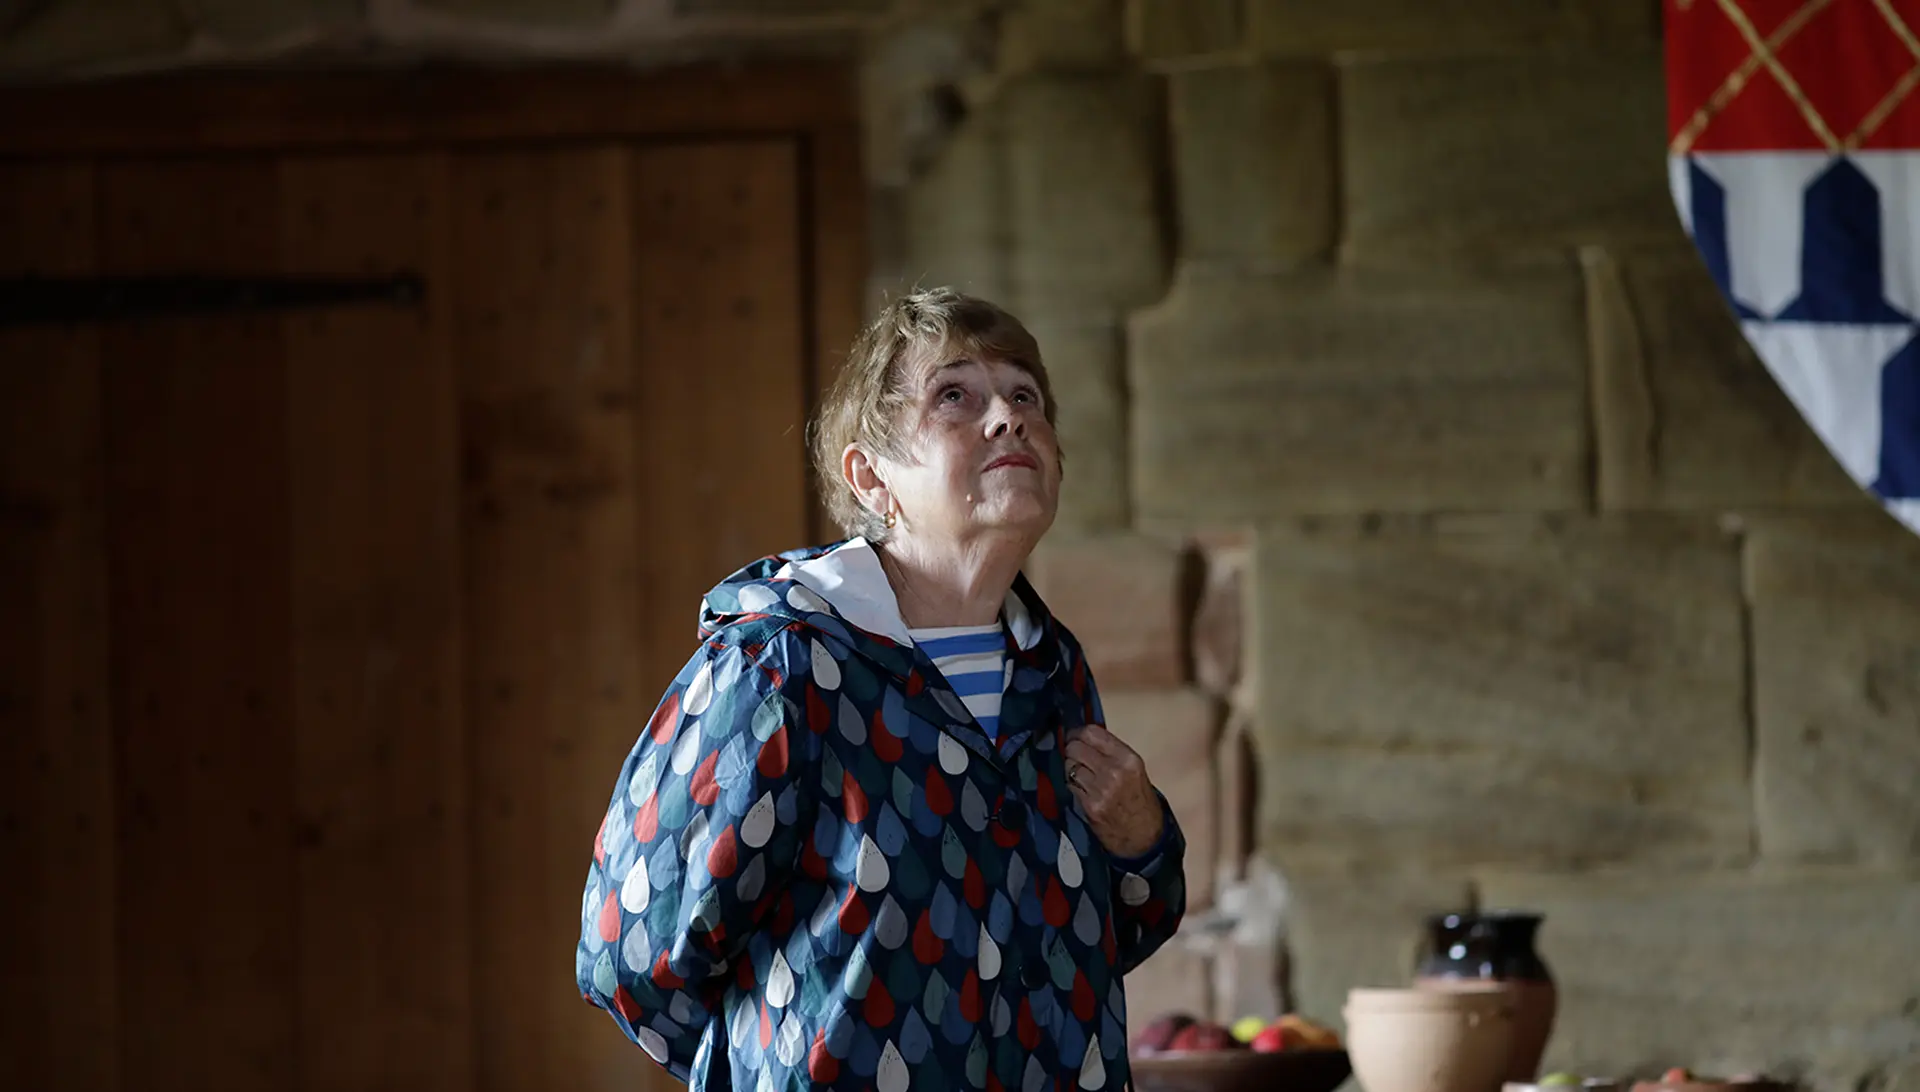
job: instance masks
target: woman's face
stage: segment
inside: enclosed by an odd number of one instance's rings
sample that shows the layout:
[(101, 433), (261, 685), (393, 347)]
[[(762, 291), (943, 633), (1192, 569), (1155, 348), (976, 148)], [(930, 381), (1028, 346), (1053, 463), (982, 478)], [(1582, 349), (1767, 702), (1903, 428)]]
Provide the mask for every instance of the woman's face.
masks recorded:
[(909, 398), (902, 427), (903, 459), (886, 463), (882, 472), (908, 535), (963, 538), (981, 531), (1015, 531), (1037, 536), (1048, 530), (1055, 516), (1061, 472), (1057, 439), (1046, 417), (1039, 386), (1024, 368), (998, 359), (924, 353), (908, 376)]

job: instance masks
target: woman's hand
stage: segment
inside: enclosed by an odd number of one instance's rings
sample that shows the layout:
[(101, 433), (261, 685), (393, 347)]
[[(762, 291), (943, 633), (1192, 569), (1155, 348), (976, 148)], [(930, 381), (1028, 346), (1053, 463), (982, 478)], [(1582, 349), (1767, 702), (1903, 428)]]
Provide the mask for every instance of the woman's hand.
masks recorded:
[(1137, 857), (1149, 852), (1160, 839), (1166, 817), (1140, 755), (1102, 725), (1091, 724), (1070, 733), (1064, 752), (1069, 787), (1091, 821), (1092, 831), (1111, 854), (1121, 857)]

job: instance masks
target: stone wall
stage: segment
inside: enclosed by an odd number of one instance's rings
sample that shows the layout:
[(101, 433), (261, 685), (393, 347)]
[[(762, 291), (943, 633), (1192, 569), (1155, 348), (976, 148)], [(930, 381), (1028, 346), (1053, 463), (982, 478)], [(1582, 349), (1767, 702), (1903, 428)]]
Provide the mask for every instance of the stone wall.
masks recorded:
[(23, 79), (281, 57), (305, 63), (426, 56), (671, 59), (791, 51), (842, 53), (863, 66), (876, 298), (913, 281), (955, 283), (1013, 305), (1037, 330), (1061, 396), (1069, 478), (1059, 526), (1032, 575), (1089, 646), (1116, 729), (1147, 752), (1194, 845), (1195, 910), (1184, 942), (1136, 972), (1136, 1009), (1188, 1008), (1223, 1017), (1290, 1006), (1335, 1022), (1346, 988), (1407, 978), (1423, 913), (1463, 905), (1528, 905), (1548, 913), (1542, 944), (1566, 998), (1547, 1064), (1620, 1072), (1682, 1064), (1798, 1075), (1826, 1092), (1920, 1089), (1920, 549), (1838, 471), (1748, 350), (1678, 228), (1666, 193), (1658, 6), (1650, 0), (919, 0), (248, 0), (62, 0), (0, 6), (0, 72)]

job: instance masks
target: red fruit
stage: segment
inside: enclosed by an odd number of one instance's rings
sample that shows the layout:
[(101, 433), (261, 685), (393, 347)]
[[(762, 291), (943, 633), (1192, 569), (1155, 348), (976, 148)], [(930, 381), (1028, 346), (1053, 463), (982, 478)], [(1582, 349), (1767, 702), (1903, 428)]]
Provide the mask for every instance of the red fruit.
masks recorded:
[(1233, 1038), (1228, 1029), (1216, 1024), (1202, 1022), (1186, 1027), (1174, 1036), (1169, 1049), (1174, 1051), (1209, 1052), (1242, 1049), (1243, 1045)]
[(1289, 1034), (1286, 1026), (1275, 1024), (1262, 1029), (1250, 1042), (1249, 1046), (1254, 1052), (1271, 1053), (1282, 1052), (1293, 1046), (1299, 1045)]
[(1133, 1047), (1135, 1054), (1149, 1054), (1167, 1050), (1176, 1035), (1196, 1022), (1194, 1017), (1185, 1013), (1172, 1013), (1161, 1016), (1144, 1027), (1135, 1037)]

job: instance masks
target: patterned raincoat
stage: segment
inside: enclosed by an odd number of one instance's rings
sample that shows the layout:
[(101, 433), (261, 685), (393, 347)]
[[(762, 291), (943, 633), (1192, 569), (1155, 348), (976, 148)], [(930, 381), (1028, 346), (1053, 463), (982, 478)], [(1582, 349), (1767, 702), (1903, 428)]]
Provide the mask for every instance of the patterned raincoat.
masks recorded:
[(1184, 912), (1183, 836), (1169, 808), (1160, 844), (1141, 859), (1117, 860), (1099, 844), (1064, 779), (1065, 733), (1104, 716), (1080, 647), (1021, 578), (1005, 602), (1008, 672), (997, 747), (910, 637), (873, 547), (858, 540), (761, 559), (712, 588), (702, 605), (702, 644), (672, 683), (622, 768), (594, 848), (583, 898), (576, 973), (581, 991), (657, 1062), (698, 1090), (877, 1089), (881, 1092), (1121, 1090), (1129, 1084), (1124, 975), (1174, 934)]

